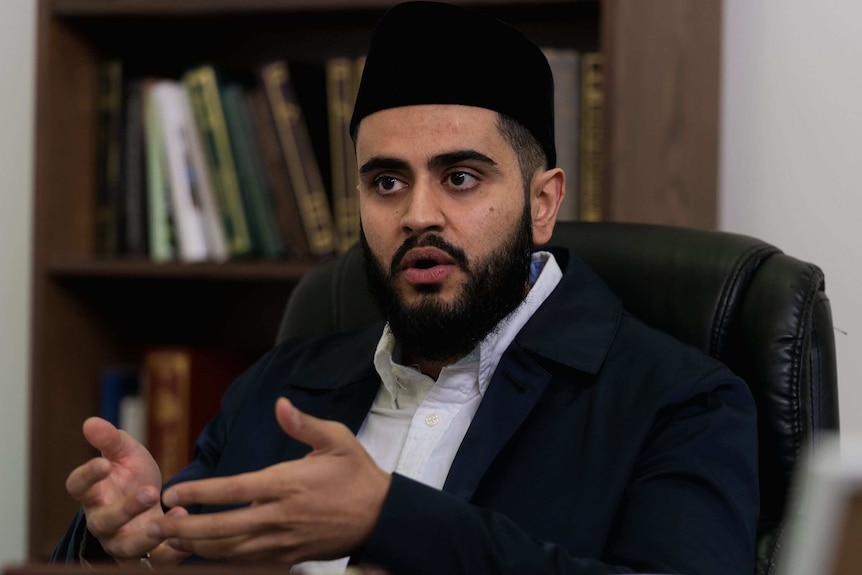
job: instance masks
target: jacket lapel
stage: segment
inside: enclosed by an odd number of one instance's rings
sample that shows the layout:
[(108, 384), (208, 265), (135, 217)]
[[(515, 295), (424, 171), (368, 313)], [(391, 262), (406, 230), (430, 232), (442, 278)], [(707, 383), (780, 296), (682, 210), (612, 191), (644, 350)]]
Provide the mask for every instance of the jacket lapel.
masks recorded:
[(488, 468), (499, 452), (511, 438), (535, 405), (547, 386), (550, 379), (548, 372), (538, 366), (532, 358), (514, 344), (502, 357), (499, 364), (453, 462), (442, 490), (464, 500), (470, 499)]
[(551, 249), (564, 274), (558, 285), (523, 328), (502, 357), (451, 467), (443, 490), (464, 500), (470, 499), (493, 461), (533, 409), (550, 382), (552, 375), (540, 365), (539, 359), (589, 374), (598, 374), (614, 338), (621, 318), (621, 303), (591, 270), (567, 250)]

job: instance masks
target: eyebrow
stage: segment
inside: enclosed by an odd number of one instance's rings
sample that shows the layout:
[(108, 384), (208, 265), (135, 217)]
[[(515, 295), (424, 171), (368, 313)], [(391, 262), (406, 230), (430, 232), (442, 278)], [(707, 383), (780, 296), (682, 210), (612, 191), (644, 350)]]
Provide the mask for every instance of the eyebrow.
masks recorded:
[(410, 167), (406, 161), (395, 158), (374, 156), (370, 159), (359, 168), (359, 174), (364, 175), (370, 172), (378, 170), (405, 170)]
[(428, 164), (429, 168), (440, 168), (468, 161), (478, 162), (486, 165), (490, 167), (497, 167), (498, 164), (491, 158), (475, 150), (469, 149), (443, 153), (432, 157)]
[[(478, 162), (495, 168), (499, 165), (493, 159), (475, 150), (469, 149), (443, 153), (433, 156), (428, 163), (428, 167), (432, 169), (437, 169), (468, 161)], [(360, 167), (359, 171), (360, 175), (364, 175), (370, 172), (378, 170), (405, 170), (409, 169), (409, 164), (405, 161), (397, 158), (376, 156), (371, 158)]]

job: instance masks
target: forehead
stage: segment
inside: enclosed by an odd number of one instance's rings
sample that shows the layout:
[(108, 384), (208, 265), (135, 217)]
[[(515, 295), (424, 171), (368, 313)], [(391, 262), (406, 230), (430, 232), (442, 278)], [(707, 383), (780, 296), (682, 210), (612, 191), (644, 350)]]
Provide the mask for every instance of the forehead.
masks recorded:
[(412, 153), (431, 154), (450, 149), (474, 149), (483, 153), (499, 155), (507, 150), (508, 146), (497, 128), (498, 114), (494, 111), (478, 107), (455, 105), (417, 105), (387, 109), (372, 114), (362, 119), (357, 132), (357, 155), (359, 159), (383, 155), (401, 156)]

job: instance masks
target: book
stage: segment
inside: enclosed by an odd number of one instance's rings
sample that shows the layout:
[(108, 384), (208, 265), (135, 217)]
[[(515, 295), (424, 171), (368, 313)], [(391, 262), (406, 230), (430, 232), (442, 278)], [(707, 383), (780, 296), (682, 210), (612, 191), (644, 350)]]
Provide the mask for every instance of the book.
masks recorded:
[(355, 152), (349, 129), (359, 78), (357, 74), (358, 69), (355, 59), (347, 57), (333, 57), (325, 63), (327, 109), (328, 115), (333, 207), (333, 214), (337, 235), (338, 251), (343, 253), (358, 241), (360, 224), (358, 189), (359, 180)]
[(117, 219), (119, 223), (118, 252), (123, 255), (144, 256), (148, 254), (147, 202), (145, 168), (144, 101), (144, 79), (134, 78), (127, 83), (123, 137), (123, 149), (121, 175), (122, 182), (117, 209)]
[(193, 112), (194, 124), (203, 146), (204, 156), (220, 211), (222, 224), (230, 257), (242, 257), (248, 255), (254, 250), (241, 190), (220, 92), (219, 80), (214, 67), (208, 63), (186, 71), (182, 79)]
[(123, 399), (128, 396), (140, 395), (140, 370), (138, 366), (118, 365), (109, 365), (102, 368), (99, 375), (99, 416), (119, 428), (125, 428), (121, 419), (121, 404)]
[(292, 185), (280, 146), (273, 118), (263, 88), (244, 94), (243, 105), (253, 126), (253, 131), (262, 162), (265, 181), (271, 193), (277, 222), (287, 259), (295, 259), (311, 256), (307, 238), (299, 213)]
[(260, 74), (282, 152), (300, 216), (306, 234), (310, 255), (323, 259), (337, 252), (335, 230), (329, 202), (304, 116), (296, 94), (289, 68), (285, 61), (276, 61), (263, 65)]
[(176, 254), (176, 242), (173, 231), (173, 219), (170, 207), (170, 185), (166, 166), (167, 160), (157, 102), (153, 93), (156, 80), (146, 79), (142, 88), (144, 124), (145, 161), (146, 179), (148, 251), (150, 260), (156, 263), (161, 263), (173, 260)]
[(257, 358), (250, 353), (217, 347), (191, 346), (162, 346), (149, 348), (144, 355), (142, 368), (144, 392), (146, 399), (146, 427), (147, 447), (160, 467), (164, 480), (169, 479), (192, 460), (195, 442), (207, 423), (218, 411), (222, 395), (233, 381)]
[(557, 167), (563, 168), (566, 178), (566, 192), (558, 214), (558, 221), (576, 221), (579, 217), (579, 207), (578, 198), (580, 153), (579, 149), (580, 135), (579, 130), (580, 108), (580, 54), (573, 49), (542, 47), (549, 64), (554, 78), (554, 126), (557, 157)]
[(204, 261), (209, 259), (222, 260), (227, 257), (224, 236), (220, 227), (208, 172), (202, 154), (187, 95), (181, 83), (174, 80), (162, 79), (156, 81), (152, 89), (156, 113), (159, 119), (168, 179), (172, 221), (180, 260), (186, 262)]
[(98, 63), (97, 109), (96, 152), (97, 157), (94, 205), (94, 253), (100, 256), (115, 256), (119, 253), (118, 236), (117, 205), (120, 188), (121, 139), (123, 106), (123, 64), (117, 59), (110, 59)]
[(604, 103), (602, 53), (584, 53), (582, 57), (581, 70), (581, 125), (580, 158), (579, 219), (586, 221), (600, 221), (605, 216), (603, 206), (603, 180), (602, 175), (603, 165), (603, 125)]
[(237, 83), (226, 83), (222, 90), (222, 101), (231, 146), (233, 151), (241, 193), (248, 218), (249, 230), (256, 253), (266, 258), (278, 258), (283, 256), (285, 252), (283, 240), (279, 229), (272, 195), (266, 179), (260, 151), (257, 145), (252, 117), (244, 102), (245, 88)]

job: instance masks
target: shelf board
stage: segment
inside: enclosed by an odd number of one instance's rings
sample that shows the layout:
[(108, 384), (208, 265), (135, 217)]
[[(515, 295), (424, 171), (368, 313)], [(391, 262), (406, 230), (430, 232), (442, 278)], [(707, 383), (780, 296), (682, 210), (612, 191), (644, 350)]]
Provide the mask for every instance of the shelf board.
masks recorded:
[(47, 268), (48, 274), (55, 279), (119, 279), (178, 280), (239, 281), (289, 283), (295, 282), (315, 266), (316, 262), (308, 260), (273, 262), (257, 261), (216, 263), (212, 262), (198, 263), (155, 263), (145, 260), (107, 259), (88, 259), (84, 260), (60, 260), (50, 263)]
[[(201, 0), (54, 0), (51, 6), (52, 14), (59, 17), (107, 16), (124, 15), (170, 15), (181, 16), (274, 12), (352, 10), (378, 10), (387, 8), (397, 3), (393, 0)], [(456, 2), (464, 5), (473, 6), (524, 4), (524, 0), (473, 0), (465, 2)], [(535, 4), (557, 4), (572, 3), (572, 0), (543, 0)], [(580, 3), (588, 2), (595, 3), (600, 0), (574, 0)]]

